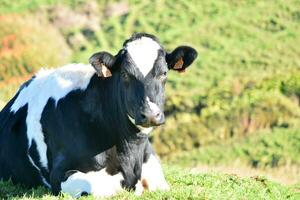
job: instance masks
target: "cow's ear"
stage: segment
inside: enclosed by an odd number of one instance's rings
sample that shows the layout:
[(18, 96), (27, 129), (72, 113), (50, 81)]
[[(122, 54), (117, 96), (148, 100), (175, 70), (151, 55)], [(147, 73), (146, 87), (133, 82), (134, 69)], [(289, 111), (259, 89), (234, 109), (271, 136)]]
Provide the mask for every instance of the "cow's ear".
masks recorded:
[(186, 68), (192, 64), (192, 63), (196, 58), (198, 54), (196, 50), (194, 48), (187, 46), (180, 46), (175, 49), (175, 50), (170, 53), (169, 52), (166, 56), (166, 59), (168, 66), (169, 69), (171, 69), (175, 70), (179, 72), (184, 72)]
[(116, 58), (111, 54), (107, 52), (100, 52), (93, 54), (89, 59), (89, 63), (94, 67), (98, 76), (101, 77), (106, 78), (112, 76), (112, 68), (116, 60)]

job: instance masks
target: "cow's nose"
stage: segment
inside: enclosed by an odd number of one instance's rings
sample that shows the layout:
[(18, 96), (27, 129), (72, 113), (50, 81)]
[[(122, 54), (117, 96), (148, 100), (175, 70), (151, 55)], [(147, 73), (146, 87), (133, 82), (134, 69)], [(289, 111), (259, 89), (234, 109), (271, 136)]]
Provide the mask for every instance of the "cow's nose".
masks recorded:
[(163, 112), (159, 111), (155, 111), (157, 112), (142, 112), (141, 114), (142, 124), (145, 126), (158, 126), (164, 123), (165, 122), (165, 118)]

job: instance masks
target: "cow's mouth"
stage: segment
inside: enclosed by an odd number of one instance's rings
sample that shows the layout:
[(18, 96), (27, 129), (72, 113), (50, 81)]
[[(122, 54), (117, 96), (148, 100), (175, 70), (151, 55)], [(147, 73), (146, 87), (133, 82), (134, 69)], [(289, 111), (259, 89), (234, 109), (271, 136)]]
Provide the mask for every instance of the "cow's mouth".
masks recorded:
[(149, 124), (145, 124), (141, 125), (142, 124), (137, 124), (135, 119), (128, 114), (127, 115), (131, 123), (138, 127), (148, 128), (151, 127)]
[(149, 125), (143, 125), (145, 126), (139, 125), (138, 126), (135, 122), (135, 119), (133, 118), (128, 114), (127, 115), (131, 123), (135, 125), (142, 133), (147, 134), (148, 134), (152, 131), (153, 127)]

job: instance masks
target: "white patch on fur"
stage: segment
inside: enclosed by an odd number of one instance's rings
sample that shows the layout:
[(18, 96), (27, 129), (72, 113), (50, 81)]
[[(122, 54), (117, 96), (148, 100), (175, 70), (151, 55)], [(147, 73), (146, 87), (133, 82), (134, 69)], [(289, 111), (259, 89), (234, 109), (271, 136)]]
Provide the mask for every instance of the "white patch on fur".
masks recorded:
[(160, 45), (155, 41), (152, 39), (148, 37), (140, 37), (142, 38), (137, 39), (126, 44), (125, 48), (141, 72), (144, 76), (145, 77), (150, 71), (153, 67), (154, 63), (158, 56), (158, 50), (161, 49)]
[(144, 127), (137, 125), (139, 126), (137, 126), (140, 131), (145, 134), (150, 134), (153, 129), (153, 127)]
[(153, 129), (153, 127), (145, 127), (138, 125), (136, 125), (135, 120), (136, 119), (134, 119), (128, 115), (127, 115), (132, 124), (134, 124), (142, 133), (146, 134), (150, 134), (150, 133)]
[(140, 180), (138, 180), (137, 184), (135, 186), (135, 190), (134, 194), (137, 196), (143, 195), (141, 194), (144, 192), (144, 188)]
[(43, 182), (46, 187), (51, 188), (51, 185), (50, 185), (42, 174), (40, 169), (38, 167), (34, 162), (30, 155), (28, 153), (28, 156), (29, 160), (34, 167), (35, 168), (36, 168), (40, 175)]
[(150, 108), (150, 109), (153, 113), (157, 113), (160, 112), (160, 108), (157, 106), (158, 105), (150, 101), (149, 97), (146, 97), (146, 100)]
[(46, 153), (47, 147), (44, 138), (40, 121), (42, 113), (47, 102), (52, 97), (57, 103), (60, 99), (64, 97), (73, 90), (78, 89), (84, 90), (88, 85), (92, 76), (95, 72), (94, 68), (90, 65), (78, 64), (70, 64), (57, 69), (44, 70), (44, 68), (38, 72), (35, 77), (28, 86), (23, 88), (20, 92), (17, 98), (14, 103), (11, 107), (11, 111), (15, 113), (22, 107), (28, 103), (28, 108), (26, 121), (27, 127), (28, 149), (31, 145), (33, 140), (36, 142), (37, 148), (42, 166), (48, 169), (48, 162)]
[(61, 183), (61, 186), (62, 192), (70, 194), (72, 197), (76, 198), (80, 197), (83, 192), (94, 195), (94, 196), (103, 197), (107, 197), (112, 196), (116, 194), (121, 191), (122, 191), (121, 181), (123, 180), (123, 177), (121, 173), (119, 173), (115, 175), (110, 175), (106, 172), (106, 168), (96, 172), (94, 171), (86, 173), (78, 172), (75, 173), (70, 176), (66, 181)]
[(160, 163), (157, 157), (151, 154), (147, 162), (142, 165), (142, 172), (141, 176), (142, 184), (144, 180), (145, 181), (147, 185), (149, 191), (160, 190), (169, 190), (169, 186), (165, 179)]

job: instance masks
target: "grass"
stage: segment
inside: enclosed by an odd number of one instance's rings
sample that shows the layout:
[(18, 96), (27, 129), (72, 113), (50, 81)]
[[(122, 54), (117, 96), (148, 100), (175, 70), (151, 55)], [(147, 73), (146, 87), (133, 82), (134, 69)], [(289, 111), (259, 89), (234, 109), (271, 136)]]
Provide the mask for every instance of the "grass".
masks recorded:
[[(272, 199), (296, 199), (300, 197), (300, 185), (286, 186), (270, 181), (263, 177), (241, 178), (233, 174), (211, 173), (192, 173), (180, 168), (166, 166), (164, 167), (167, 179), (171, 186), (171, 190), (166, 192), (145, 192), (142, 196), (138, 197), (135, 196), (131, 193), (127, 192), (123, 192), (112, 198), (117, 200), (124, 199), (214, 199), (218, 200), (225, 199), (265, 199), (263, 200)], [(26, 200), (45, 199), (43, 200), (57, 199), (57, 197), (51, 195), (49, 191), (43, 188), (27, 190), (19, 186), (14, 186), (10, 183), (6, 183), (0, 182), (0, 199), (19, 199)], [(71, 199), (71, 197), (67, 195), (61, 195), (58, 199)], [(80, 198), (84, 200), (97, 199), (91, 196)]]
[[(54, 26), (51, 9), (59, 4), (58, 8), (71, 8), (72, 14), (84, 14), (85, 0), (22, 0), (18, 1), (0, 0), (0, 27), (4, 27), (0, 32), (0, 55), (7, 63), (0, 70), (0, 108), (10, 99), (20, 84), (40, 68), (41, 62), (48, 66), (54, 59), (54, 55), (64, 57), (63, 48), (58, 51), (53, 49), (51, 45), (58, 45), (72, 50), (71, 61), (86, 63), (90, 55), (97, 51), (104, 50), (116, 53), (124, 40), (134, 32), (147, 32), (157, 35), (168, 51), (181, 44), (191, 45), (197, 49), (200, 56), (189, 70), (183, 76), (172, 72), (168, 77), (166, 111), (168, 115), (166, 124), (156, 130), (153, 136), (154, 147), (167, 163), (165, 170), (172, 189), (168, 192), (145, 193), (141, 198), (148, 199), (300, 199), (299, 192), (299, 179), (295, 178), (298, 185), (286, 186), (270, 181), (263, 177), (241, 178), (246, 171), (255, 169), (260, 174), (277, 173), (277, 176), (299, 176), (300, 132), (300, 64), (299, 60), (300, 50), (299, 42), (300, 23), (299, 0), (259, 1), (248, 0), (242, 1), (209, 1), (189, 0), (166, 1), (128, 0), (129, 12), (119, 16), (105, 16), (105, 8), (118, 1), (108, 1), (96, 0), (100, 10), (92, 17), (100, 19), (99, 29), (88, 31), (86, 26), (66, 29)], [(7, 183), (0, 183), (0, 199), (58, 199), (42, 188), (31, 190)], [(72, 36), (79, 36), (84, 42), (78, 44), (80, 48), (75, 48), (68, 43)], [(119, 195), (114, 199), (138, 199), (130, 193), (126, 192)], [(239, 176), (221, 173), (207, 172), (209, 169), (238, 174)], [(54, 40), (47, 39), (50, 28), (54, 33)], [(174, 165), (188, 169), (193, 168), (193, 174)], [(30, 56), (17, 54), (22, 50)], [(16, 40), (11, 39), (10, 34), (16, 34)], [(69, 9), (58, 10), (59, 15)], [(66, 56), (61, 60), (68, 61), (70, 56)], [(199, 174), (204, 168), (208, 169), (205, 173)], [(60, 199), (70, 199), (67, 195)]]
[(299, 160), (300, 150), (300, 134), (299, 129), (290, 129), (280, 128), (282, 129), (267, 130), (245, 137), (225, 141), (221, 141), (182, 153), (176, 154), (169, 158), (168, 162), (182, 167), (189, 168), (195, 171), (207, 172), (214, 171), (231, 173), (235, 173), (243, 177), (247, 177), (255, 175), (263, 175), (273, 180), (287, 184), (291, 184), (300, 183), (300, 164)]
[(174, 162), (182, 166), (188, 167), (189, 166), (195, 166), (199, 164), (204, 164), (213, 166), (216, 165), (228, 165), (238, 160), (239, 162), (251, 167), (260, 168), (274, 168), (287, 165), (296, 165), (300, 167), (300, 162), (299, 158), (300, 152), (300, 129), (288, 129), (280, 128), (282, 129), (277, 129), (265, 131), (249, 136), (237, 139), (230, 140), (226, 142), (222, 141), (183, 153), (179, 154), (179, 157), (173, 158)]

